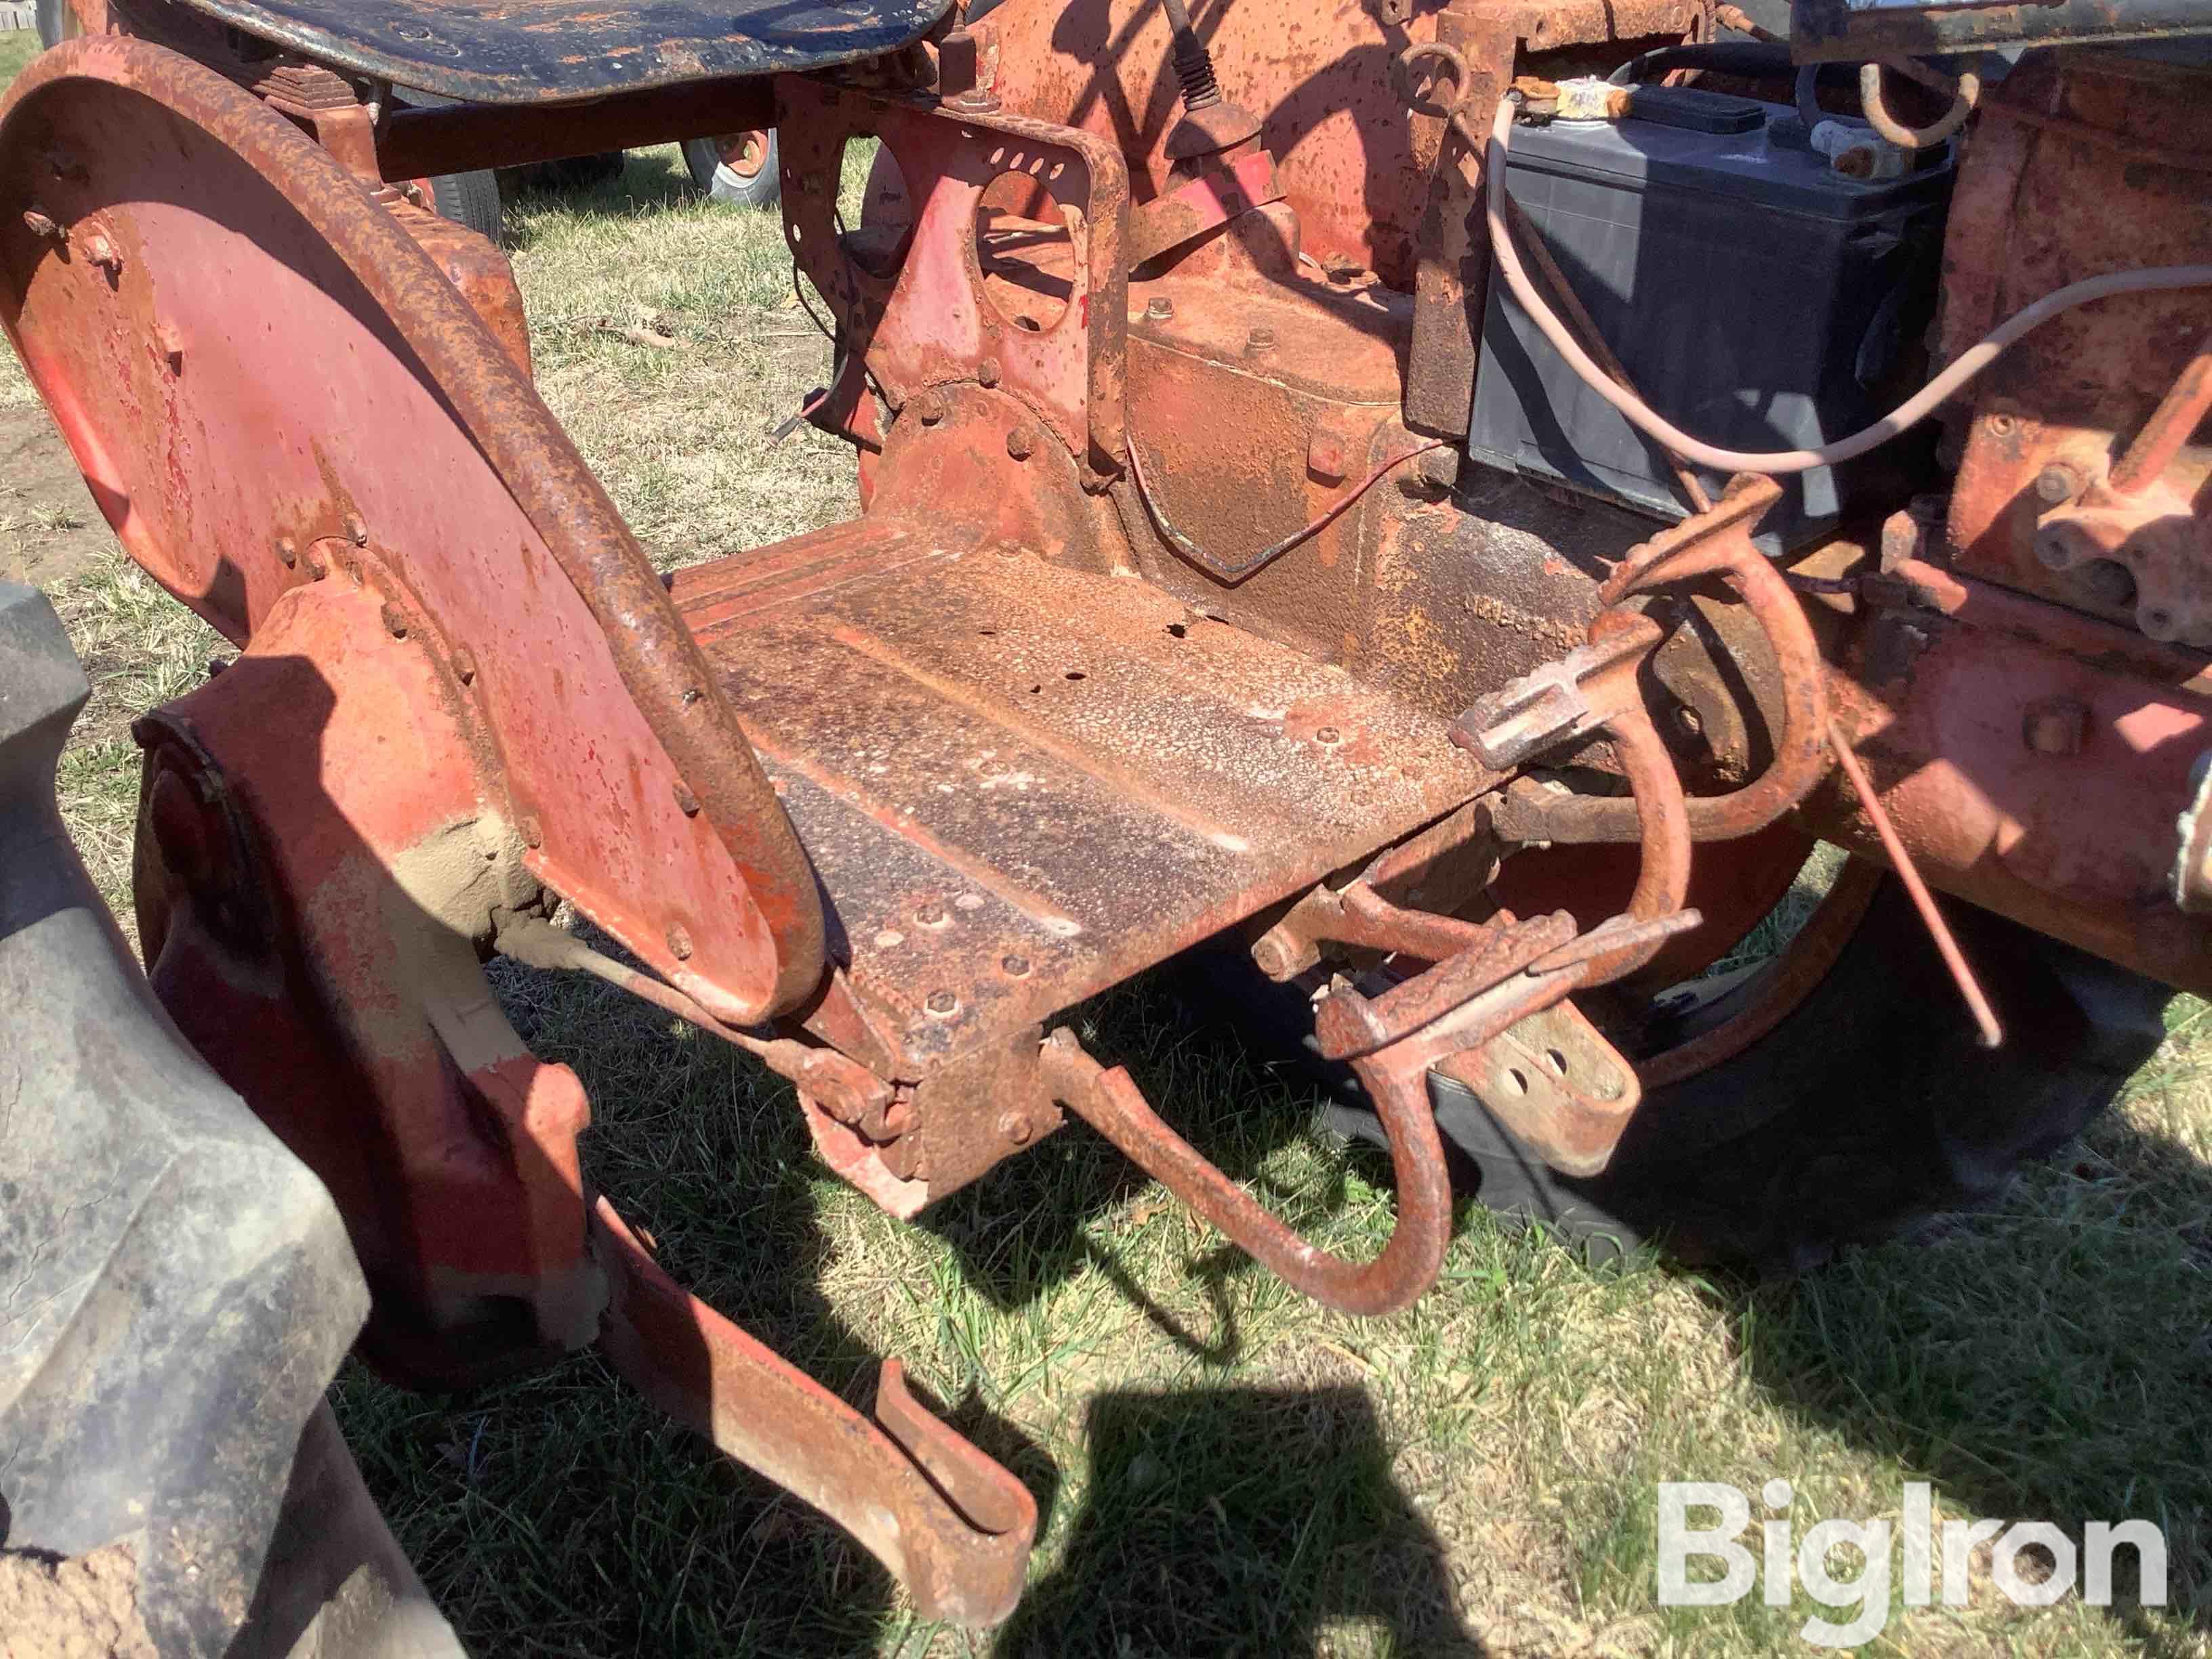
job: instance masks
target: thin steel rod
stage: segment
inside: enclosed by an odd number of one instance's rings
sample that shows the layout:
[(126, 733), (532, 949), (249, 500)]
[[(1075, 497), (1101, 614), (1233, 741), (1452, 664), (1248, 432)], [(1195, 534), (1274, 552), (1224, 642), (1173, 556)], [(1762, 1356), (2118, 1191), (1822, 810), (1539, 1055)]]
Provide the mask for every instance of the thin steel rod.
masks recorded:
[(1984, 1048), (1995, 1048), (2002, 1044), (2003, 1032), (1995, 1013), (1876, 793), (1870, 779), (1838, 723), (1832, 719), (1827, 727), (1832, 747), (1873, 824), (1896, 873), (1902, 881), (1978, 1025)]

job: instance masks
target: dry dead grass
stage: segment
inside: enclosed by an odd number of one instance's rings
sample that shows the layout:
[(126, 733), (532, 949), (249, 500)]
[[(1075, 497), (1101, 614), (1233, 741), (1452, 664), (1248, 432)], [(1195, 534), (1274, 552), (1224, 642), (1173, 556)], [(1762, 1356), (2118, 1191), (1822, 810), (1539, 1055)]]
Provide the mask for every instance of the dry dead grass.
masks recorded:
[[(958, 1424), (1039, 1492), (1044, 1517), (1030, 1598), (1009, 1629), (985, 1638), (921, 1626), (872, 1564), (810, 1512), (666, 1425), (586, 1355), (542, 1376), (461, 1398), (416, 1398), (349, 1370), (337, 1399), (369, 1479), (433, 1589), (478, 1653), (1750, 1654), (1791, 1650), (1812, 1604), (1663, 1610), (1654, 1604), (1655, 1484), (1674, 1479), (1794, 1482), (1793, 1522), (1894, 1513), (1906, 1478), (1933, 1480), (1945, 1511), (2081, 1521), (2149, 1514), (2170, 1527), (2178, 1606), (2166, 1610), (2011, 1609), (1980, 1584), (1972, 1607), (1900, 1612), (1876, 1650), (1913, 1653), (2203, 1655), (2211, 1592), (2212, 1401), (2212, 1055), (2200, 1004), (2086, 1145), (2024, 1177), (2001, 1205), (1794, 1282), (1753, 1286), (1674, 1271), (1648, 1257), (1596, 1265), (1553, 1239), (1467, 1216), (1438, 1291), (1408, 1314), (1359, 1322), (1318, 1311), (1232, 1254), (1085, 1132), (1072, 1128), (907, 1228), (887, 1220), (813, 1163), (785, 1090), (735, 1053), (599, 988), (501, 968), (501, 991), (537, 1048), (579, 1068), (595, 1099), (592, 1176), (656, 1232), (671, 1268), (832, 1385), (860, 1398), (878, 1356), (900, 1353)], [(763, 437), (824, 371), (770, 221), (683, 200), (671, 151), (580, 199), (525, 201), (513, 214), (544, 393), (663, 563), (687, 562), (787, 534), (845, 513), (850, 461), (809, 429), (772, 450)], [(1086, 1012), (1086, 1041), (1126, 1061), (1192, 1135), (1327, 1243), (1364, 1250), (1389, 1225), (1378, 1161), (1307, 1133), (1310, 1099), (1260, 1057), (1189, 1036), (1156, 990), (1138, 986)], [(72, 823), (110, 897), (124, 896), (134, 763), (123, 721), (200, 672), (210, 639), (114, 560), (61, 599), (100, 690), (63, 779)], [(651, 317), (680, 343), (653, 349), (603, 330)]]

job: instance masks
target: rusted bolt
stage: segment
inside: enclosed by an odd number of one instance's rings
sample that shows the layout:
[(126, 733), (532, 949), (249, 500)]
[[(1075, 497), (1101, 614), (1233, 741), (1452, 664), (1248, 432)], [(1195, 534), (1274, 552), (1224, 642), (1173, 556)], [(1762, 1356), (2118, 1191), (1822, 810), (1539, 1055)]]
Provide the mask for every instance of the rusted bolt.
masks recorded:
[(1175, 314), (1174, 302), (1167, 296), (1155, 296), (1147, 301), (1145, 310), (1146, 319), (1154, 321), (1165, 321), (1172, 319)]
[(2073, 537), (2064, 525), (2054, 524), (2045, 526), (2036, 533), (2033, 545), (2038, 559), (2045, 568), (2055, 571), (2066, 569), (2075, 562), (2075, 548)]
[(1314, 732), (1316, 742), (1324, 745), (1334, 745), (1341, 741), (1341, 732), (1334, 726), (1322, 726)]
[(298, 551), (296, 544), (290, 537), (279, 537), (276, 543), (276, 550), (281, 562), (288, 568), (296, 568), (298, 561)]
[(329, 566), (323, 543), (319, 541), (308, 548), (306, 556), (307, 568), (313, 580), (321, 580), (328, 575)]
[(1034, 453), (1035, 443), (1033, 435), (1026, 427), (1018, 426), (1008, 431), (1006, 447), (1010, 457), (1018, 461), (1026, 460)]
[(2089, 710), (2075, 698), (2057, 697), (2030, 704), (2022, 724), (2024, 741), (2030, 750), (2044, 755), (2065, 756), (2079, 753), (2086, 742)]
[(456, 649), (453, 655), (452, 665), (457, 676), (464, 685), (472, 684), (477, 672), (477, 663), (471, 651), (465, 646)]
[(1000, 966), (1009, 976), (1016, 978), (1027, 977), (1031, 971), (1031, 964), (1027, 957), (1016, 954), (1010, 954), (1002, 957)]
[(22, 216), (26, 227), (35, 235), (44, 240), (58, 240), (64, 238), (64, 234), (56, 221), (36, 209), (26, 210)]
[(998, 1128), (1004, 1138), (1012, 1144), (1018, 1146), (1025, 1144), (1034, 1132), (1026, 1115), (1018, 1110), (1008, 1110), (998, 1119)]
[(387, 601), (381, 606), (380, 616), (385, 625), (394, 639), (405, 639), (408, 632), (408, 621), (405, 612), (395, 603)]
[(2017, 428), (2017, 418), (2008, 413), (2000, 411), (1990, 414), (1985, 421), (1986, 428), (1993, 436), (2004, 437), (2011, 435)]
[(986, 387), (992, 387), (999, 384), (1000, 374), (1000, 364), (995, 358), (987, 357), (977, 367), (977, 378), (980, 383)]
[(666, 943), (671, 954), (678, 961), (689, 960), (693, 954), (694, 945), (687, 929), (681, 923), (671, 924), (666, 935)]
[(1265, 975), (1271, 978), (1285, 978), (1292, 970), (1293, 956), (1288, 943), (1271, 930), (1253, 942), (1249, 951), (1255, 964)]
[(2035, 494), (2045, 502), (2055, 506), (2071, 500), (2081, 490), (2081, 480), (2073, 468), (2054, 462), (2043, 467), (2034, 483)]
[(85, 256), (93, 264), (108, 271), (112, 276), (119, 276), (124, 267), (122, 256), (111, 239), (102, 232), (93, 232), (86, 237), (84, 244)]
[(525, 813), (520, 817), (517, 827), (526, 845), (533, 849), (543, 847), (544, 836), (541, 822), (535, 814)]
[(1678, 708), (1675, 713), (1676, 722), (1682, 732), (1692, 737), (1699, 735), (1702, 731), (1702, 718), (1695, 708), (1684, 705)]
[(674, 797), (680, 811), (686, 817), (696, 817), (701, 810), (701, 804), (696, 796), (680, 779), (673, 784)]
[(946, 411), (943, 398), (934, 392), (924, 392), (915, 401), (915, 407), (917, 416), (924, 426), (936, 426), (945, 418)]
[(957, 1012), (959, 1004), (957, 996), (951, 990), (939, 989), (928, 994), (924, 1005), (927, 1013), (939, 1018), (948, 1018)]
[(917, 906), (914, 914), (915, 921), (923, 927), (938, 927), (946, 925), (948, 915), (945, 907), (936, 901), (925, 901)]
[(349, 513), (344, 519), (344, 530), (349, 539), (357, 547), (366, 546), (368, 540), (368, 530), (365, 521), (358, 513)]
[(1247, 335), (1246, 351), (1248, 356), (1258, 356), (1273, 350), (1277, 343), (1276, 333), (1271, 327), (1261, 325), (1253, 327)]

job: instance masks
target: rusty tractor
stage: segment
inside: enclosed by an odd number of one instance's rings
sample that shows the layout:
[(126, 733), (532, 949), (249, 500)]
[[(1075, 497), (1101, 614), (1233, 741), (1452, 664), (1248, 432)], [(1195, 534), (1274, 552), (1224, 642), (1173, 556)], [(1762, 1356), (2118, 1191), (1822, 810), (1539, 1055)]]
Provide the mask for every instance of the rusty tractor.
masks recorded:
[[(989, 1625), (1019, 1596), (1036, 1510), (1023, 1486), (915, 1402), (890, 1359), (861, 1415), (675, 1284), (579, 1163), (591, 1105), (574, 1072), (530, 1053), (486, 986), (489, 956), (598, 975), (750, 1054), (789, 1081), (820, 1157), (904, 1218), (1081, 1119), (1267, 1267), (1337, 1310), (1388, 1315), (1431, 1285), (1449, 1241), (1455, 1187), (1577, 1229), (1663, 1235), (1680, 1251), (1796, 1265), (1990, 1186), (2078, 1127), (2148, 1050), (2170, 987), (2212, 995), (2212, 20), (2199, 0), (2075, 0), (2039, 8), (1643, 0), (1331, 0), (1318, 9), (1159, 0), (877, 0), (841, 8), (308, 0), (74, 0), (81, 33), (33, 62), (0, 106), (0, 318), (128, 556), (238, 647), (221, 677), (144, 715), (135, 903), (146, 975), (166, 1022), (332, 1199), (368, 1292), (358, 1351), (419, 1387), (465, 1385), (597, 1343), (647, 1395), (848, 1528), (933, 1617)], [(787, 246), (835, 343), (830, 380), (798, 413), (856, 452), (854, 517), (662, 580), (532, 386), (528, 323), (506, 258), (405, 181), (722, 132), (774, 132)], [(1388, 1147), (1397, 1224), (1374, 1260), (1339, 1260), (1289, 1231), (1057, 1018), (1085, 998), (1202, 946), (1215, 999), (1310, 1056), (1346, 1125)], [(1850, 855), (1808, 921), (1757, 965), (1714, 972), (1775, 909), (1821, 841)]]

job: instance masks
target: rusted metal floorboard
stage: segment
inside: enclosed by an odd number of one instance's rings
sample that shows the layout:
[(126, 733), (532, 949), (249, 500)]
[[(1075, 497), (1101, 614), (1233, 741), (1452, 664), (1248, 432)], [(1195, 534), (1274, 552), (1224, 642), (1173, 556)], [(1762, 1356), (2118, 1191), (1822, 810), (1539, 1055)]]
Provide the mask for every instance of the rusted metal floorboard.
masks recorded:
[(849, 525), (681, 574), (675, 597), (719, 672), (821, 876), (856, 989), (899, 1033), (917, 1070), (1066, 1007), (1444, 814), (1485, 787), (1485, 774), (1446, 739), (1444, 726), (1296, 653), (1197, 614), (1144, 583), (1068, 571), (1015, 549), (949, 552), (919, 534)]

